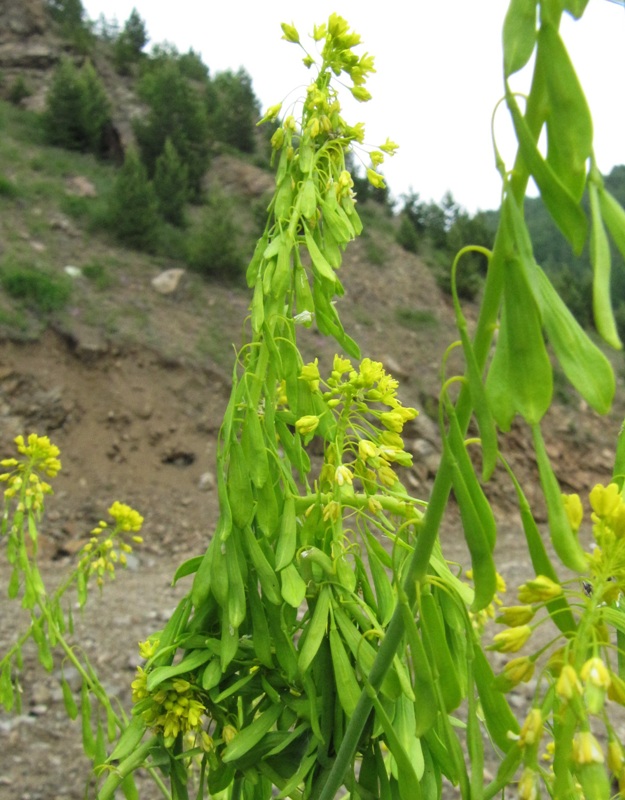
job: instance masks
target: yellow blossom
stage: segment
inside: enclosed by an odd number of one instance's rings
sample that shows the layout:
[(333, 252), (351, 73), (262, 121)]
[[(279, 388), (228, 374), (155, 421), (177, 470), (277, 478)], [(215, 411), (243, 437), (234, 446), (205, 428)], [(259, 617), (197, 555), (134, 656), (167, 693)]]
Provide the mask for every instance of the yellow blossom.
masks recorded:
[(353, 474), (349, 468), (345, 465), (339, 465), (335, 471), (335, 475), (334, 479), (336, 483), (340, 486), (347, 484), (351, 485), (353, 482)]
[(581, 695), (582, 687), (576, 671), (572, 665), (568, 664), (564, 664), (561, 669), (560, 674), (556, 683), (556, 694), (563, 700), (570, 700), (576, 695)]
[(238, 732), (236, 728), (232, 725), (228, 724), (223, 727), (222, 732), (222, 739), (227, 746), (234, 738)]
[(575, 763), (580, 765), (597, 763), (601, 765), (604, 761), (604, 755), (599, 743), (593, 734), (589, 731), (580, 731), (575, 736), (573, 740), (572, 756)]
[(299, 434), (305, 436), (314, 432), (319, 424), (319, 417), (314, 415), (307, 415), (298, 419), (295, 424), (296, 429)]
[(609, 769), (613, 772), (614, 775), (620, 775), (625, 767), (625, 758), (621, 744), (617, 739), (611, 738), (608, 743), (608, 754), (607, 761)]
[(543, 724), (542, 714), (539, 708), (532, 708), (528, 714), (521, 729), (518, 742), (520, 747), (531, 746), (537, 743), (542, 736)]
[(613, 701), (625, 707), (625, 682), (621, 677), (612, 671), (610, 674), (610, 684), (607, 691), (608, 698)]
[(283, 36), (282, 38), (289, 42), (294, 43), (300, 43), (299, 35), (297, 30), (292, 24), (282, 23), (281, 25), (283, 32)]
[(376, 188), (382, 189), (386, 188), (386, 184), (384, 183), (384, 179), (382, 175), (370, 168), (367, 168), (366, 175), (368, 180), (370, 184)]
[(528, 581), (520, 586), (518, 590), (518, 598), (521, 603), (530, 603), (548, 601), (562, 594), (562, 587), (557, 583), (546, 576), (542, 575), (538, 575), (535, 579)]
[(312, 392), (317, 391), (319, 387), (320, 375), (318, 367), (318, 360), (317, 358), (313, 361), (303, 366), (299, 378), (309, 383)]
[(611, 681), (610, 674), (603, 660), (598, 657), (592, 657), (585, 662), (580, 672), (580, 676), (583, 681), (590, 683), (595, 686), (605, 689), (609, 688)]
[(520, 683), (529, 681), (533, 676), (535, 668), (535, 662), (530, 657), (524, 656), (510, 660), (504, 667), (502, 671), (496, 680), (496, 685), (504, 691), (507, 691)]
[(599, 518), (604, 518), (610, 516), (617, 508), (621, 500), (621, 496), (618, 486), (614, 483), (610, 483), (607, 487), (597, 483), (590, 493), (589, 498), (592, 509)]
[(377, 456), (379, 452), (379, 448), (372, 442), (364, 439), (360, 439), (358, 443), (358, 447), (359, 457), (364, 460)]
[(519, 800), (535, 800), (539, 797), (538, 790), (538, 776), (536, 772), (528, 766), (524, 770), (518, 783), (517, 790)]
[(593, 657), (585, 662), (580, 672), (580, 676), (585, 683), (584, 694), (584, 699), (586, 707), (589, 713), (594, 714), (599, 714), (602, 710), (604, 706), (606, 693), (611, 682), (610, 673), (603, 661), (598, 657)]
[(509, 628), (497, 634), (493, 638), (493, 645), (489, 648), (502, 652), (516, 652), (521, 649), (530, 637), (532, 633), (531, 626), (524, 625), (513, 628)]
[(583, 509), (579, 494), (564, 494), (562, 497), (566, 513), (570, 524), (573, 531), (577, 532), (581, 524), (583, 517)]
[(534, 608), (530, 605), (523, 605), (521, 606), (514, 606), (504, 607), (500, 609), (500, 614), (496, 617), (496, 622), (506, 625), (510, 627), (515, 627), (529, 623), (532, 619), (535, 613)]

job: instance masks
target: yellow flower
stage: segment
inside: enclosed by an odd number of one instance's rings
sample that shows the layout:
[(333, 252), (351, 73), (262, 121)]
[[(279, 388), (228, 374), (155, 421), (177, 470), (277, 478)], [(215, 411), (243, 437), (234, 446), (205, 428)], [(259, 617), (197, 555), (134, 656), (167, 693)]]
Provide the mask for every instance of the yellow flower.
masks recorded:
[(580, 676), (583, 681), (590, 683), (594, 686), (605, 689), (609, 688), (611, 682), (610, 673), (602, 659), (598, 657), (592, 657), (585, 662), (580, 672)]
[(543, 721), (541, 711), (537, 708), (532, 708), (528, 714), (521, 729), (519, 736), (519, 747), (531, 746), (537, 743), (540, 739), (542, 735), (543, 725)]
[(309, 383), (311, 391), (316, 392), (319, 387), (320, 375), (318, 367), (318, 360), (317, 358), (313, 361), (303, 366), (299, 378)]
[(536, 772), (528, 766), (524, 770), (518, 783), (517, 791), (519, 800), (535, 800), (539, 797), (538, 790), (538, 776)]
[(621, 501), (621, 496), (618, 486), (611, 482), (607, 487), (597, 483), (590, 493), (589, 498), (592, 509), (599, 518), (607, 517), (615, 511)]
[(232, 725), (228, 724), (223, 727), (222, 732), (222, 739), (227, 746), (234, 738), (238, 732), (236, 728)]
[(607, 691), (608, 697), (611, 700), (625, 707), (625, 682), (621, 677), (612, 671), (610, 674), (610, 684)]
[(399, 147), (399, 145), (387, 138), (386, 142), (384, 144), (380, 145), (380, 149), (390, 155), (394, 155), (396, 151)]
[(563, 494), (562, 497), (566, 513), (570, 524), (573, 531), (577, 532), (581, 524), (583, 517), (583, 509), (579, 494)]
[(507, 629), (497, 634), (493, 638), (494, 644), (489, 648), (501, 652), (516, 652), (521, 649), (530, 637), (532, 633), (531, 627), (527, 625), (524, 625)]
[(606, 693), (611, 683), (610, 673), (603, 661), (598, 656), (587, 660), (581, 669), (580, 676), (585, 683), (584, 698), (587, 710), (592, 714), (599, 714), (604, 706)]
[(521, 606), (513, 606), (501, 608), (500, 613), (496, 619), (496, 622), (506, 625), (510, 627), (515, 627), (529, 623), (533, 618), (535, 611), (531, 605), (523, 605)]
[(336, 469), (334, 479), (336, 483), (340, 486), (347, 484), (351, 485), (353, 482), (353, 474), (347, 466), (343, 465), (339, 465)]
[(521, 603), (530, 603), (548, 601), (562, 594), (562, 586), (544, 575), (538, 575), (535, 579), (528, 581), (520, 586), (518, 590), (518, 598)]
[(570, 700), (576, 695), (580, 695), (582, 691), (582, 687), (575, 670), (570, 664), (563, 664), (560, 674), (556, 683), (556, 694), (563, 700)]
[(526, 656), (510, 660), (504, 667), (502, 671), (496, 680), (497, 684), (505, 691), (523, 682), (528, 682), (533, 676), (535, 668), (535, 662), (530, 658)]
[(300, 43), (299, 35), (297, 30), (292, 24), (282, 23), (281, 27), (283, 31), (283, 39), (292, 43)]
[(608, 743), (608, 754), (607, 761), (609, 769), (613, 772), (614, 775), (620, 775), (625, 766), (625, 758), (621, 744), (617, 739), (611, 738)]
[(382, 175), (370, 168), (367, 168), (366, 175), (369, 182), (374, 188), (378, 188), (382, 189), (386, 188), (386, 184), (384, 183), (384, 179)]
[(296, 420), (295, 426), (298, 433), (305, 436), (314, 432), (319, 424), (319, 417), (314, 415), (306, 415)]
[(372, 442), (364, 439), (360, 439), (358, 443), (358, 447), (359, 457), (363, 460), (377, 456), (379, 452), (379, 448)]
[(115, 501), (108, 511), (109, 515), (115, 520), (118, 530), (127, 532), (130, 531), (138, 532), (142, 527), (144, 519), (136, 510), (125, 504)]
[(593, 734), (589, 731), (580, 731), (575, 736), (573, 740), (572, 756), (575, 763), (580, 765), (597, 763), (600, 764), (604, 763), (604, 755), (599, 743)]

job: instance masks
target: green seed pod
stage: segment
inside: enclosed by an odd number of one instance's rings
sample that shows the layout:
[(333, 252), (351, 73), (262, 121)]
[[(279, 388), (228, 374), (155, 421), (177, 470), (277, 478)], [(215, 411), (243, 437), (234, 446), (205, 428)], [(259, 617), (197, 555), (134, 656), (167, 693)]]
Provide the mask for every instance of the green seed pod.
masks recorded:
[(537, 0), (511, 0), (504, 22), (503, 31), (504, 73), (506, 78), (523, 68), (529, 60), (535, 47), (537, 35), (536, 28), (536, 14)]
[(321, 643), (326, 635), (331, 596), (331, 588), (326, 584), (321, 589), (317, 598), (312, 615), (302, 634), (303, 640), (299, 651), (298, 664), (299, 671), (303, 674), (307, 672), (320, 647)]

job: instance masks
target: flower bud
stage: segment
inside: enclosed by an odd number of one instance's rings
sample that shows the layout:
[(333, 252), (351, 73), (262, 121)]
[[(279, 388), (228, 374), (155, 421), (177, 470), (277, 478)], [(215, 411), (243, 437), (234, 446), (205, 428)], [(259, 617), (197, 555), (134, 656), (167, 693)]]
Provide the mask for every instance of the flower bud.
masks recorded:
[(519, 800), (535, 800), (539, 797), (538, 790), (539, 785), (538, 780), (538, 776), (535, 770), (531, 769), (530, 767), (526, 767), (524, 770), (518, 783), (517, 791)]
[(585, 662), (580, 673), (581, 678), (585, 682), (584, 693), (584, 700), (589, 713), (594, 714), (600, 713), (604, 706), (606, 693), (610, 685), (611, 681), (609, 672), (603, 661), (597, 657), (593, 657)]
[(536, 708), (532, 708), (528, 714), (521, 729), (519, 736), (519, 746), (523, 747), (537, 744), (542, 735), (543, 727), (543, 721), (540, 709)]
[(562, 587), (556, 582), (544, 575), (538, 575), (535, 579), (528, 581), (520, 586), (518, 590), (518, 598), (521, 603), (530, 603), (548, 601), (562, 594)]
[(299, 43), (300, 39), (297, 29), (292, 25), (286, 23), (282, 23), (281, 26), (284, 34), (282, 38), (292, 43)]
[(589, 731), (580, 731), (575, 736), (573, 740), (572, 757), (574, 762), (579, 765), (590, 764), (596, 763), (601, 765), (604, 761), (604, 755), (599, 743), (593, 734)]
[(295, 427), (299, 434), (305, 436), (314, 432), (319, 424), (319, 417), (314, 415), (306, 415), (296, 420)]
[(576, 695), (581, 695), (582, 687), (575, 670), (570, 664), (563, 664), (560, 674), (556, 683), (556, 693), (559, 698), (566, 701), (570, 700)]
[(504, 624), (510, 627), (517, 627), (529, 623), (533, 618), (535, 611), (531, 605), (525, 605), (521, 606), (516, 606), (504, 607), (500, 609), (500, 613), (496, 619), (496, 623)]
[(515, 652), (521, 649), (530, 637), (532, 633), (532, 629), (527, 625), (507, 629), (495, 635), (493, 639), (493, 645), (489, 648), (501, 652)]

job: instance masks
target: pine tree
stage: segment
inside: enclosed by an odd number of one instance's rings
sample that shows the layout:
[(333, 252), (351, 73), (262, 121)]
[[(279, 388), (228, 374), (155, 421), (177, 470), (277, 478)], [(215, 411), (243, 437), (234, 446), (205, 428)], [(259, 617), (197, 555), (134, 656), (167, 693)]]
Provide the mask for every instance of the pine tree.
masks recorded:
[(101, 136), (104, 126), (110, 119), (110, 105), (104, 87), (91, 63), (87, 62), (82, 69), (78, 69), (71, 59), (66, 58), (61, 61), (54, 74), (46, 100), (46, 108), (43, 121), (46, 140), (50, 144), (68, 149), (99, 154), (101, 145)]
[(188, 168), (181, 160), (169, 136), (166, 140), (164, 150), (157, 160), (154, 177), (154, 186), (157, 198), (159, 210), (165, 220), (178, 227), (184, 227), (185, 223), (184, 208), (188, 198)]
[(159, 227), (158, 205), (153, 185), (148, 179), (146, 170), (137, 152), (133, 149), (128, 149), (125, 160), (113, 188), (108, 207), (108, 223), (116, 238), (121, 242), (137, 249), (150, 251), (154, 249)]

